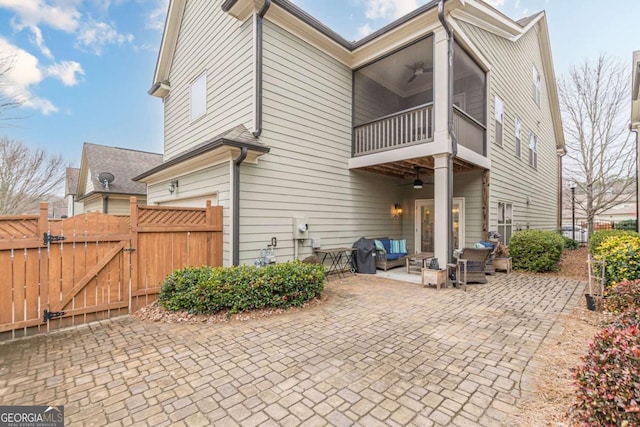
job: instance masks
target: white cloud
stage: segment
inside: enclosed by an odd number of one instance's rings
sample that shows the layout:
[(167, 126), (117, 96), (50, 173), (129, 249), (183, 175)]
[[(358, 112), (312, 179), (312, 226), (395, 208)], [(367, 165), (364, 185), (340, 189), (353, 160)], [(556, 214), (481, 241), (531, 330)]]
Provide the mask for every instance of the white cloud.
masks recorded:
[(91, 49), (96, 55), (101, 55), (105, 45), (113, 44), (117, 44), (121, 45), (125, 43), (132, 43), (135, 37), (131, 34), (123, 34), (118, 32), (114, 27), (107, 23), (90, 20), (89, 22), (83, 23), (76, 37), (76, 47)]
[(2, 59), (8, 61), (10, 65), (3, 78), (3, 80), (0, 84), (0, 89), (6, 96), (23, 101), (24, 107), (38, 110), (46, 115), (58, 111), (58, 108), (49, 100), (35, 96), (31, 92), (30, 87), (38, 84), (46, 77), (41, 69), (36, 57), (22, 49), (9, 43), (6, 39), (0, 37), (0, 51), (3, 55)]
[(53, 59), (53, 55), (50, 50), (45, 44), (43, 36), (41, 31), (39, 27), (30, 24), (29, 28), (32, 33), (33, 37), (32, 41), (40, 50), (42, 54), (48, 58)]
[(159, 30), (163, 30), (169, 1), (167, 0), (159, 0), (157, 7), (150, 11), (147, 17), (147, 21), (144, 27), (148, 29)]
[(47, 68), (47, 75), (59, 79), (66, 86), (73, 86), (79, 83), (79, 78), (85, 74), (83, 69), (80, 63), (73, 61), (62, 61), (62, 62), (53, 64)]
[(366, 17), (369, 19), (383, 19), (385, 20), (396, 19), (410, 12), (418, 7), (418, 0), (367, 0), (366, 11)]
[(77, 7), (81, 0), (0, 0), (0, 7), (11, 10), (17, 14), (20, 25), (24, 27), (35, 26), (43, 24), (55, 29), (64, 31), (69, 33), (75, 31), (78, 26), (81, 15)]
[(373, 30), (369, 24), (368, 23), (359, 27), (358, 26), (357, 36), (357, 40), (359, 40), (365, 37), (373, 32)]

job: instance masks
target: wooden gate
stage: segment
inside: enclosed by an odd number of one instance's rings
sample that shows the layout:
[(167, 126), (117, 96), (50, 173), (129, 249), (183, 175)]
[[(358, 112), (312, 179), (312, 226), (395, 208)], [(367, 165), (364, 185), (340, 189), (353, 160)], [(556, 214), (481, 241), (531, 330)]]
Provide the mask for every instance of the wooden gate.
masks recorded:
[(132, 197), (130, 218), (96, 213), (89, 213), (58, 221), (48, 221), (47, 216), (48, 208), (46, 203), (41, 204), (39, 216), (22, 216), (0, 217), (0, 341), (61, 327), (79, 324), (132, 312), (156, 299), (164, 278), (176, 269), (188, 266), (222, 266), (222, 208), (207, 205), (207, 209), (151, 207), (138, 207)]

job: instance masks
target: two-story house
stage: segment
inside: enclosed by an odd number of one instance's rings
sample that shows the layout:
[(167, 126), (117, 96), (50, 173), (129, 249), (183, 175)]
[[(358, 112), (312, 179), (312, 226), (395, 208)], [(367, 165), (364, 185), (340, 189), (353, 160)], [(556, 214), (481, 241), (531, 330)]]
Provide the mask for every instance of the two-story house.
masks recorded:
[[(209, 200), (224, 207), (224, 264), (251, 263), (275, 236), (279, 261), (312, 253), (310, 237), (319, 238), (323, 248), (351, 246), (358, 238), (384, 236), (407, 239), (408, 252), (434, 252), (439, 259), (448, 259), (453, 249), (479, 242), (488, 231), (499, 231), (507, 244), (513, 231), (523, 228), (553, 229), (559, 226), (560, 193), (559, 180), (564, 142), (546, 20), (544, 11), (516, 22), (480, 0), (433, 1), (355, 43), (347, 41), (288, 0), (171, 0), (150, 95), (163, 99), (165, 143), (163, 163), (135, 178), (148, 184), (148, 203), (197, 205)], [(451, 70), (449, 64), (448, 28), (453, 36)], [(302, 222), (308, 224), (308, 233), (300, 234), (294, 226)]]

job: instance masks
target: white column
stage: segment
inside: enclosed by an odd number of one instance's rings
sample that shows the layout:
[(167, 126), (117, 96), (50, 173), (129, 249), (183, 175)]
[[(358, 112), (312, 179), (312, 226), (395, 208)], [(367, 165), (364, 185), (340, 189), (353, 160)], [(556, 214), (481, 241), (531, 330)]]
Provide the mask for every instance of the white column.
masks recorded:
[(451, 146), (448, 131), (448, 43), (446, 33), (441, 27), (434, 34), (434, 132), (434, 143), (437, 147), (438, 151), (444, 153), (451, 153)]
[(445, 266), (449, 258), (448, 238), (451, 225), (449, 222), (448, 201), (447, 187), (448, 177), (448, 172), (447, 167), (449, 154), (443, 153), (434, 156), (435, 167), (434, 172), (434, 243), (435, 255), (438, 259), (441, 268)]

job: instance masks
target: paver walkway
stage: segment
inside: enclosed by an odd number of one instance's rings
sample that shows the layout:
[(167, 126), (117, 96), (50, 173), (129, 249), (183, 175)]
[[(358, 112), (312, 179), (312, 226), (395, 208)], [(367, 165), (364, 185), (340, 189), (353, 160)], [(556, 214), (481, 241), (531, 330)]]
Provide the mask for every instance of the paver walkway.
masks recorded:
[(526, 372), (532, 357), (545, 339), (552, 339), (562, 331), (557, 315), (570, 312), (584, 292), (583, 282), (513, 274), (495, 276), (489, 284), (473, 286), (468, 291), (423, 289), (419, 285), (363, 276), (328, 283), (329, 300), (319, 307), (302, 312), (246, 322), (211, 325), (193, 325), (144, 322), (128, 317), (0, 345), (0, 404), (64, 404), (67, 425), (248, 425), (429, 425), (486, 426), (509, 425), (516, 412), (515, 403), (531, 386)]

